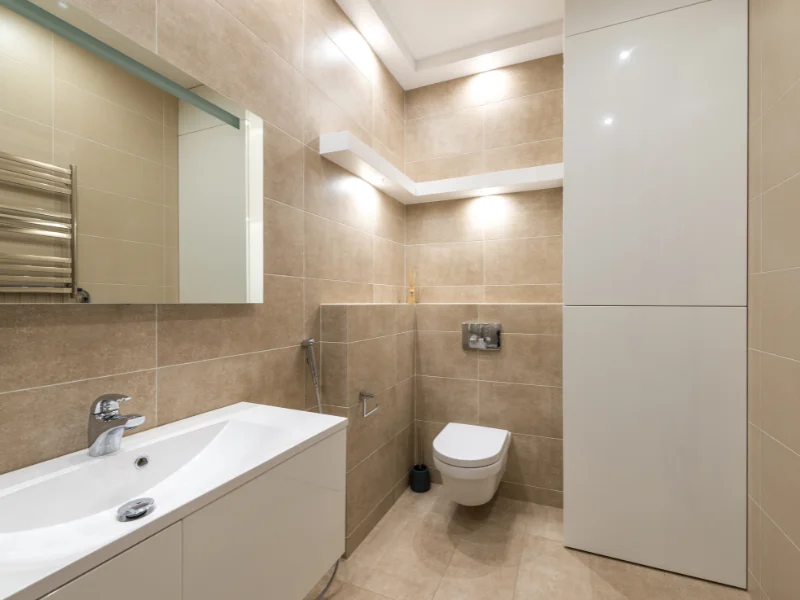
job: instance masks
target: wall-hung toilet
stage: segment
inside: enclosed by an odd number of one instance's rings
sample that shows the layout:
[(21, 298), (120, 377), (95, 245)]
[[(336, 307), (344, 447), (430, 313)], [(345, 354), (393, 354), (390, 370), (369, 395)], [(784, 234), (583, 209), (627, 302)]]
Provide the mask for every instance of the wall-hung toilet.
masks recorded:
[(438, 434), (433, 443), (434, 466), (441, 472), (445, 492), (451, 499), (460, 504), (468, 506), (475, 506), (487, 503), (496, 493), (505, 470), (511, 436), (508, 431), (486, 427), (454, 423), (450, 423)]

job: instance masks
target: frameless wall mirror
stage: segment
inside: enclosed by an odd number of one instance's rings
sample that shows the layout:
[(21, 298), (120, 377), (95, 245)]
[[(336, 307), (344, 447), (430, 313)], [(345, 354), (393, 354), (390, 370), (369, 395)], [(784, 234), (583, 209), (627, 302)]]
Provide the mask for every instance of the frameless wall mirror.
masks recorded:
[(0, 303), (258, 303), (263, 301), (263, 126), (262, 119), (62, 0), (0, 0)]

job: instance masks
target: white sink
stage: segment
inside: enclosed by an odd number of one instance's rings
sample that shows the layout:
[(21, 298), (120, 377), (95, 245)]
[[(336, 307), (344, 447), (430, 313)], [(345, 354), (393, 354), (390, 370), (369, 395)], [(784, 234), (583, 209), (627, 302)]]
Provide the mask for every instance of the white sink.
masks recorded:
[[(124, 438), (121, 451), (111, 456), (91, 458), (85, 450), (0, 476), (0, 599), (12, 598), (22, 600), (37, 598), (167, 526), (346, 426), (346, 419), (247, 403), (242, 403)], [(152, 513), (136, 521), (121, 522), (115, 517), (119, 506), (141, 496), (155, 499), (156, 507)], [(143, 468), (136, 468), (136, 459), (145, 455), (149, 463)]]

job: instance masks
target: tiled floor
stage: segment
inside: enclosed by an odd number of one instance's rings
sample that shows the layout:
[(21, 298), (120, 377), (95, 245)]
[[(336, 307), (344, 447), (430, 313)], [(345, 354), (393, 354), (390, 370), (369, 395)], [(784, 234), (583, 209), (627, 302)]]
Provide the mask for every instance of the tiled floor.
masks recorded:
[[(435, 486), (428, 494), (417, 494), (407, 491), (348, 560), (343, 560), (335, 581), (325, 598), (333, 600), (747, 600), (746, 592), (566, 549), (562, 543), (562, 510), (497, 497), (488, 506), (473, 508), (460, 507), (444, 497), (440, 486)], [(324, 585), (325, 579), (308, 596), (314, 599)]]

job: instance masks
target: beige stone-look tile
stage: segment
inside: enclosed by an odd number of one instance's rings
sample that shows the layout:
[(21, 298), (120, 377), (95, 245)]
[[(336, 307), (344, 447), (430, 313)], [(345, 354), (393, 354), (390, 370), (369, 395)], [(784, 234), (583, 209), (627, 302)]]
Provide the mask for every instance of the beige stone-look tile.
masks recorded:
[(416, 376), (416, 418), (423, 421), (445, 423), (453, 422), (478, 425), (479, 406), (478, 401), (478, 382), (473, 380), (448, 379), (436, 377)]
[(350, 305), (346, 306), (347, 314), (347, 330), (348, 336), (346, 341), (353, 342), (392, 335), (395, 333), (395, 307), (390, 305), (369, 304), (365, 305)]
[(397, 304), (405, 301), (405, 288), (402, 286), (392, 286), (377, 284), (373, 286), (373, 303), (390, 304)]
[(552, 540), (558, 542), (563, 542), (563, 509), (551, 506), (536, 504), (532, 504), (527, 508), (530, 514), (527, 531), (528, 535), (532, 535)]
[(404, 132), (404, 119), (393, 110), (380, 103), (375, 103), (374, 109), (373, 134), (377, 140), (392, 152), (400, 157), (404, 157), (405, 153)]
[[(54, 163), (53, 146), (53, 128), (4, 112), (0, 112), (0, 136), (3, 140), (4, 151), (31, 159)], [(68, 166), (70, 161), (61, 160), (56, 164)]]
[(163, 157), (163, 164), (168, 167), (175, 169), (178, 169), (178, 130), (175, 128), (163, 126), (162, 131)]
[(305, 276), (311, 278), (327, 279), (350, 282), (373, 282), (373, 237), (368, 234), (310, 214), (305, 213)]
[(285, 60), (300, 71), (303, 66), (303, 0), (297, 0), (223, 0), (219, 3), (235, 16)]
[(466, 243), (438, 244), (429, 244), (406, 247), (406, 266), (408, 270), (416, 272), (416, 286), (422, 287), (431, 286), (456, 286), (479, 285), (483, 283), (483, 244), (479, 242), (468, 242)]
[(378, 191), (379, 201), (375, 224), (375, 235), (401, 244), (405, 244), (405, 205), (385, 194)]
[(800, 175), (767, 192), (760, 200), (756, 200), (750, 203), (758, 206), (759, 201), (762, 207), (762, 218), (760, 222), (756, 219), (751, 220), (750, 228), (761, 226), (761, 232), (760, 239), (750, 240), (756, 242), (760, 241), (762, 246), (762, 267), (763, 271), (769, 271), (800, 266), (800, 241), (792, 224), (800, 221)]
[(489, 285), (485, 286), (485, 301), (489, 303), (562, 303), (562, 284), (543, 284), (541, 285), (505, 285), (495, 286)]
[[(114, 391), (132, 396), (132, 401), (125, 405), (125, 414), (141, 414), (145, 416), (145, 424), (136, 429), (133, 434), (156, 426), (155, 370), (148, 370), (134, 373), (110, 376), (0, 395), (0, 474), (31, 465), (86, 448), (88, 444), (87, 415), (92, 400), (105, 393)], [(48, 418), (42, 421), (40, 410), (31, 410), (32, 406), (47, 406)]]
[[(748, 422), (753, 424), (757, 427), (761, 427), (764, 412), (763, 407), (762, 378), (762, 354), (754, 350), (748, 350)], [(782, 405), (785, 400), (785, 390), (790, 390), (796, 385), (800, 385), (800, 379), (795, 383), (791, 380), (777, 378), (771, 373), (771, 379), (767, 384), (772, 405), (769, 409), (777, 413), (781, 412), (777, 407)], [(769, 431), (773, 431), (773, 427), (768, 427)], [(779, 374), (783, 369), (778, 369)]]
[(760, 503), (762, 495), (762, 445), (764, 437), (759, 429), (752, 425), (748, 425), (748, 495), (755, 501)]
[(501, 481), (498, 491), (498, 496), (505, 497), (521, 501), (558, 508), (563, 508), (563, 492), (541, 488), (505, 481)]
[(374, 96), (376, 102), (387, 107), (403, 119), (405, 121), (405, 91), (386, 66), (378, 59), (373, 82)]
[(0, 110), (47, 125), (52, 126), (52, 112), (53, 88), (52, 75), (46, 72), (33, 69), (29, 65), (0, 54), (0, 76), (3, 82), (3, 86), (0, 90)]
[(750, 274), (748, 278), (748, 347), (754, 349), (762, 349), (762, 299), (763, 275), (754, 275)]
[(78, 250), (81, 257), (79, 284), (90, 292), (93, 283), (132, 285), (164, 287), (164, 246), (145, 244), (114, 239), (96, 237), (80, 234), (78, 238)]
[(800, 77), (800, 45), (797, 40), (796, 31), (791, 25), (800, 21), (800, 6), (790, 0), (761, 0), (761, 25), (763, 29), (761, 58), (762, 62), (763, 101), (765, 109), (769, 109)]
[(409, 379), (413, 377), (414, 373), (415, 344), (415, 332), (411, 331), (396, 335), (396, 379), (398, 383)]
[(396, 325), (396, 333), (412, 332), (416, 331), (416, 306), (409, 304), (401, 304), (395, 307)]
[(562, 383), (562, 339), (560, 335), (537, 335), (505, 334), (502, 338), (502, 346), (500, 351), (481, 351), (478, 356), (480, 379), (486, 381), (529, 384), (560, 387)]
[(562, 283), (562, 236), (512, 240), (486, 241), (484, 254), (486, 279), (484, 284), (491, 285), (547, 284)]
[(563, 138), (554, 138), (546, 140), (501, 147), (490, 150), (485, 153), (485, 171), (491, 172), (525, 168), (543, 165), (563, 163)]
[[(5, 306), (0, 314), (0, 347), (14, 350), (4, 353), (0, 366), (1, 392), (152, 368), (155, 367), (155, 309), (151, 306), (42, 306)], [(73, 352), (73, 348), (80, 348), (80, 352)]]
[(763, 126), (762, 185), (764, 190), (768, 190), (800, 172), (800, 138), (795, 134), (800, 128), (800, 85), (796, 85), (777, 102), (763, 117)]
[(84, 11), (148, 49), (154, 51), (156, 50), (156, 0), (74, 0), (69, 3)]
[(748, 515), (747, 519), (748, 527), (748, 540), (747, 561), (748, 569), (759, 581), (761, 577), (761, 527), (762, 513), (760, 508), (752, 499), (748, 499)]
[[(55, 79), (64, 81), (160, 123), (164, 123), (177, 128), (176, 114), (174, 119), (164, 119), (164, 103), (165, 93), (108, 61), (58, 36), (54, 36)], [(172, 106), (177, 111), (177, 99), (173, 99)]]
[(762, 0), (749, 0), (749, 27), (748, 54), (749, 58), (748, 71), (749, 78), (748, 89), (749, 122), (752, 123), (762, 115), (762, 65), (763, 21)]
[(362, 127), (368, 131), (372, 131), (372, 114), (373, 100), (371, 83), (322, 29), (312, 20), (306, 18), (304, 38), (304, 73), (308, 79), (350, 115)]
[(763, 159), (762, 154), (763, 132), (763, 119), (760, 119), (750, 124), (748, 135), (748, 198), (753, 199), (759, 196), (764, 188), (762, 181), (763, 173)]
[(32, 21), (4, 7), (0, 11), (0, 24), (3, 30), (3, 35), (0, 39), (0, 53), (12, 58), (43, 72), (52, 72), (52, 59), (53, 37), (50, 31), (36, 24)]
[(483, 239), (485, 211), (481, 211), (481, 199), (464, 199), (450, 201), (413, 204), (408, 206), (406, 212), (406, 244), (411, 245), (434, 243), (479, 241)]
[(320, 308), (321, 304), (342, 303), (368, 303), (373, 301), (373, 285), (366, 283), (356, 283), (307, 278), (303, 280), (304, 286), (304, 337), (313, 337), (317, 340), (320, 336)]
[[(369, 591), (359, 588), (347, 583), (336, 580), (328, 589), (325, 596), (329, 600), (384, 600), (384, 597), (380, 596)], [(316, 600), (325, 588), (328, 582), (328, 577), (327, 575), (310, 591), (305, 600)]]
[[(433, 480), (434, 463), (433, 450), (433, 442), (436, 437), (444, 428), (447, 423), (436, 423), (417, 420), (415, 424), (420, 441), (420, 445), (422, 448), (421, 462), (425, 463), (428, 467), (432, 469), (432, 482)], [(420, 457), (417, 457), (417, 461), (420, 462)]]
[[(748, 203), (748, 273), (759, 273), (762, 269), (762, 213), (763, 199), (760, 197), (753, 200)], [(774, 243), (769, 244), (774, 246)]]
[(374, 283), (398, 286), (403, 286), (405, 277), (404, 271), (405, 263), (405, 248), (403, 244), (399, 244), (379, 237), (374, 237)]
[(489, 149), (563, 137), (563, 93), (561, 89), (525, 97), (508, 100), (485, 106), (485, 150)]
[(459, 78), (451, 80), (420, 87), (406, 91), (405, 102), (406, 119), (411, 120), (445, 114), (453, 113), (459, 110), (471, 107), (478, 106), (483, 103), (483, 95), (480, 91), (478, 86), (470, 86), (469, 78)]
[(800, 501), (800, 456), (765, 434), (762, 438), (762, 463), (761, 474), (762, 480), (761, 505), (764, 511), (780, 528), (790, 539), (800, 541), (800, 515), (796, 509)]
[(91, 298), (92, 304), (159, 304), (167, 302), (166, 295), (167, 288), (163, 287), (111, 284), (97, 284), (93, 283), (91, 286)]
[(447, 156), (473, 153), (481, 151), (483, 142), (483, 108), (471, 108), (444, 115), (406, 121), (405, 130), (405, 160), (410, 162)]
[[(320, 372), (320, 381), (321, 391), (325, 404), (345, 408), (350, 406), (348, 395), (348, 377), (347, 344), (322, 342), (317, 349), (317, 356)], [(314, 388), (309, 375), (306, 387), (307, 405), (312, 406), (316, 401)]]
[(271, 200), (264, 200), (264, 271), (270, 274), (302, 277), (304, 266), (304, 215), (302, 211)]
[(794, 451), (800, 453), (800, 431), (796, 425), (800, 419), (800, 368), (800, 363), (774, 355), (751, 352), (750, 364), (754, 366), (751, 370), (750, 380), (755, 379), (760, 382), (760, 396), (756, 396), (756, 400), (760, 399), (760, 422), (751, 420), (756, 426), (760, 425), (765, 432)]
[(348, 340), (348, 306), (344, 304), (336, 305), (323, 305), (320, 307), (321, 315), (321, 332), (320, 339), (324, 342), (335, 342), (346, 343)]
[(364, 341), (351, 343), (347, 345), (348, 360), (347, 371), (348, 384), (347, 389), (347, 407), (359, 402), (359, 393), (363, 391), (376, 394), (381, 392), (394, 385), (396, 381), (396, 341), (394, 336), (388, 336)]
[(347, 535), (351, 534), (389, 493), (396, 482), (393, 477), (395, 471), (394, 466), (396, 457), (394, 439), (387, 442), (347, 473), (346, 528)]
[(417, 327), (417, 331), (442, 331), (461, 332), (462, 328), (462, 323), (466, 321), (477, 321), (479, 317), (479, 306), (474, 304), (454, 304), (450, 305), (419, 305), (416, 307)]
[(669, 600), (675, 598), (683, 598), (676, 584), (677, 576), (631, 563), (614, 560), (600, 556), (581, 555), (583, 562), (590, 566), (592, 573), (592, 583), (594, 598), (598, 600)]
[(478, 371), (478, 359), (476, 351), (463, 349), (461, 345), (461, 332), (443, 332), (417, 331), (416, 363), (416, 374), (421, 375), (428, 375), (436, 377), (444, 377), (464, 379), (477, 379)]
[(158, 19), (157, 30), (159, 55), (219, 92), (250, 109), (273, 125), (299, 139), (302, 135), (304, 120), (303, 108), (305, 93), (305, 84), (303, 76), (291, 66), (244, 25), (214, 0), (160, 0), (158, 4)]
[(398, 397), (396, 385), (376, 395), (375, 399), (369, 402), (368, 411), (378, 406), (380, 407), (368, 417), (363, 417), (363, 406), (359, 403), (353, 405), (348, 409), (347, 466), (348, 471), (353, 469), (362, 461), (396, 435), (398, 422), (396, 415), (400, 412), (398, 404), (401, 400)]
[(557, 236), (562, 234), (562, 216), (563, 192), (561, 188), (555, 189), (524, 192), (491, 197), (483, 199), (485, 238), (488, 240)]
[(748, 570), (747, 595), (748, 593), (747, 599), (752, 600), (763, 600), (763, 592), (760, 585), (758, 581), (755, 580), (752, 574)]
[(332, 100), (312, 82), (305, 80), (305, 108), (303, 141), (315, 150), (319, 151), (319, 136), (324, 133), (333, 133), (343, 131), (349, 131), (358, 138), (366, 143), (370, 141), (371, 135), (367, 129), (359, 124), (355, 119)]
[(793, 600), (800, 597), (800, 551), (775, 525), (770, 519), (765, 517), (762, 521), (762, 575), (760, 583), (764, 593), (770, 600)]
[(487, 102), (494, 102), (531, 95), (563, 88), (563, 54), (558, 54), (539, 59), (533, 60), (473, 76), (475, 81), (474, 85), (483, 89), (485, 95), (483, 99)]
[(80, 207), (78, 228), (81, 234), (159, 245), (165, 245), (165, 208), (161, 205), (98, 191), (90, 188), (80, 189)]
[(563, 449), (561, 440), (542, 437), (513, 434), (509, 452), (507, 469), (503, 479), (513, 483), (519, 483), (552, 490), (563, 490)]
[(471, 303), (482, 302), (484, 298), (484, 286), (478, 285), (473, 286), (450, 286), (420, 287), (416, 288), (416, 297), (419, 305), (426, 304), (438, 304)]
[(341, 560), (337, 574), (337, 579), (356, 585), (361, 585), (368, 575), (370, 569), (374, 566), (405, 526), (410, 516), (410, 511), (404, 509), (399, 505), (404, 495), (404, 490), (408, 489), (406, 484), (403, 490), (399, 490), (397, 485), (379, 504), (370, 515), (351, 534), (347, 539), (345, 558)]
[(302, 143), (265, 122), (264, 127), (264, 194), (266, 198), (301, 208), (303, 207), (304, 171), (304, 148)]
[(478, 319), (482, 322), (498, 322), (502, 324), (504, 334), (553, 334), (558, 335), (562, 334), (563, 310), (561, 305), (487, 304), (480, 304), (478, 308)]
[(382, 157), (391, 163), (395, 167), (402, 172), (404, 171), (405, 164), (402, 153), (401, 155), (392, 151), (376, 137), (372, 137), (371, 147)]
[(796, 309), (800, 303), (800, 270), (793, 270), (773, 272), (760, 275), (762, 348), (765, 352), (800, 360), (800, 312)]
[(526, 538), (518, 576), (516, 592), (518, 598), (534, 600), (592, 600), (592, 572), (579, 553), (565, 549), (560, 543), (529, 534)]
[(485, 172), (485, 155), (482, 151), (473, 153), (409, 162), (405, 162), (405, 174), (416, 182), (422, 182), (480, 174)]
[(508, 430), (517, 433), (555, 438), (561, 438), (563, 434), (562, 417), (562, 390), (558, 388), (528, 385), (485, 382), (480, 382), (479, 391), (479, 425)]

